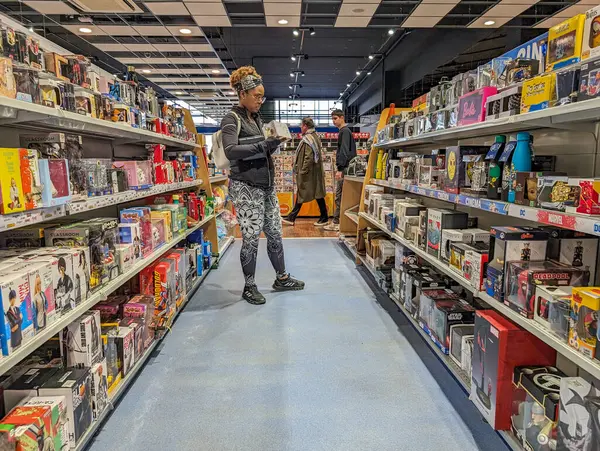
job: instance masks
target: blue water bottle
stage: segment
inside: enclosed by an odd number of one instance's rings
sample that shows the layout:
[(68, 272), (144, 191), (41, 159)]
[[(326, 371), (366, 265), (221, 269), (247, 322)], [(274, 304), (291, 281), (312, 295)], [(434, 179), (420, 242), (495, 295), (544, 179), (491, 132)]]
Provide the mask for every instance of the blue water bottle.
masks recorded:
[(514, 151), (511, 162), (510, 181), (508, 197), (508, 202), (514, 203), (515, 197), (516, 173), (519, 172), (527, 172), (531, 171), (532, 166), (531, 162), (532, 158), (531, 139), (531, 135), (527, 132), (519, 132), (517, 135), (517, 144)]

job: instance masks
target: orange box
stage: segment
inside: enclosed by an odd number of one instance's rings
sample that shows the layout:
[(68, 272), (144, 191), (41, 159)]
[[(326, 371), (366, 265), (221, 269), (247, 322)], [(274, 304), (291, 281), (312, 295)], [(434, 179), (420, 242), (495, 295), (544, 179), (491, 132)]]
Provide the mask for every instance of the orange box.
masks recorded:
[[(50, 406), (17, 406), (4, 418), (0, 424), (0, 434), (5, 434), (9, 437), (8, 442), (14, 443), (16, 451), (25, 451), (41, 449), (46, 449), (46, 441), (51, 445), (50, 449), (54, 449), (54, 438), (52, 424), (52, 414)], [(39, 447), (40, 440), (45, 444)]]

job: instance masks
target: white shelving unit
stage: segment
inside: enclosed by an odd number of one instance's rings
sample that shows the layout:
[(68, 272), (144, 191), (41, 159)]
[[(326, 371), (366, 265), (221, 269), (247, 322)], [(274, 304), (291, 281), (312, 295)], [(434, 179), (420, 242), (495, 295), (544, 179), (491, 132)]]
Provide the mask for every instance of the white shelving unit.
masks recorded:
[(227, 175), (218, 175), (216, 176), (211, 176), (210, 178), (210, 182), (211, 184), (220, 182), (225, 181), (229, 178)]

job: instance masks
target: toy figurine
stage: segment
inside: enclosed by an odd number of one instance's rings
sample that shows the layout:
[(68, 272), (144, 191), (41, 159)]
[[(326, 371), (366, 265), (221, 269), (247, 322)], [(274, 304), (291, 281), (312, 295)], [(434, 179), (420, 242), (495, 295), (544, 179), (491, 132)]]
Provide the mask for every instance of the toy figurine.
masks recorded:
[(571, 262), (572, 266), (577, 267), (583, 266), (583, 257), (584, 259), (583, 251), (583, 247), (582, 245), (583, 241), (578, 241), (577, 240), (576, 245), (574, 250), (573, 261)]
[(524, 261), (529, 261), (531, 256), (531, 252), (530, 245), (529, 243), (524, 243), (524, 245), (521, 251), (521, 260)]

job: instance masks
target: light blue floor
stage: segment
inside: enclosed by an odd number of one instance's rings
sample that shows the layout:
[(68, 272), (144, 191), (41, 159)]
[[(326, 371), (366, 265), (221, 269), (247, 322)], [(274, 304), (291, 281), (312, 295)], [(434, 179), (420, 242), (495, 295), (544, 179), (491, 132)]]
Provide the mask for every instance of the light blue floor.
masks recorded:
[[(242, 277), (238, 259), (239, 241), (235, 243), (222, 260), (219, 269), (211, 273), (180, 317), (158, 352), (150, 360), (103, 428), (92, 446), (92, 451), (217, 450), (280, 451), (285, 450), (440, 450), (445, 451), (500, 450), (498, 436), (476, 416), (456, 383), (446, 373), (442, 390), (416, 351), (428, 353), (429, 365), (439, 365), (409, 326), (397, 325), (376, 300), (373, 292), (358, 273), (353, 262), (345, 256), (335, 240), (287, 239), (285, 243), (288, 266), (293, 275), (306, 281), (308, 287), (302, 292), (276, 294), (269, 291), (274, 277), (262, 239), (256, 280), (268, 299), (265, 306), (252, 306), (240, 300)], [(446, 397), (460, 399), (457, 409), (470, 417), (465, 423)]]

